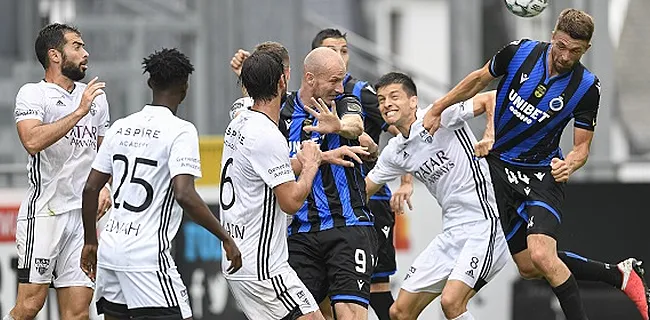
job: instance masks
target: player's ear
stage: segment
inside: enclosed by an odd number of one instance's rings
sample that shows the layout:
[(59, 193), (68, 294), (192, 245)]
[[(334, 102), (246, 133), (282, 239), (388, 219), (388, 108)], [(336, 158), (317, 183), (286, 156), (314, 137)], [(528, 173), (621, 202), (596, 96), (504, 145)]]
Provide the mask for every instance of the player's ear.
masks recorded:
[(307, 83), (311, 86), (312, 86), (315, 80), (315, 78), (314, 74), (310, 72), (306, 72), (305, 75), (305, 79)]
[(278, 82), (278, 92), (281, 92), (286, 91), (287, 86), (286, 79), (285, 75), (283, 74), (282, 74)]
[(50, 60), (51, 63), (60, 63), (61, 61), (62, 54), (59, 50), (52, 48), (48, 50), (48, 56)]
[(412, 109), (417, 109), (418, 102), (418, 98), (417, 95), (414, 95), (409, 98), (409, 107)]
[(152, 79), (150, 77), (147, 81), (147, 83), (149, 87), (149, 88), (153, 89), (152, 83)]

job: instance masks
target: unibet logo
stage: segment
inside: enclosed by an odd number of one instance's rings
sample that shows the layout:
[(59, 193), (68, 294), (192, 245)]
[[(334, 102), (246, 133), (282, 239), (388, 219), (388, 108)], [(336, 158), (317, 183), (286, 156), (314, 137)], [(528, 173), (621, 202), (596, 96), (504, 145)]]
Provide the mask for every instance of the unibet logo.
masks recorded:
[(509, 110), (518, 118), (522, 121), (532, 125), (533, 121), (542, 122), (551, 117), (548, 113), (537, 108), (529, 103), (524, 99), (512, 88), (508, 98), (510, 102), (509, 106)]

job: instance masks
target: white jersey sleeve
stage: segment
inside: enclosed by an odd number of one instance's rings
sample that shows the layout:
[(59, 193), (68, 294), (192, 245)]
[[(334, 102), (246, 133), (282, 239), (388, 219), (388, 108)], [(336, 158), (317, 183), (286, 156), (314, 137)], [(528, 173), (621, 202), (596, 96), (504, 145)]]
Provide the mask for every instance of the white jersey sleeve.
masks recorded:
[[(247, 157), (256, 172), (260, 175), (262, 179), (270, 188), (274, 188), (279, 185), (291, 181), (295, 181), (295, 177), (290, 163), (288, 146), (285, 139), (278, 131), (277, 134), (259, 134), (255, 142), (255, 147), (246, 149)], [(250, 153), (254, 150), (255, 154)]]
[(110, 118), (109, 107), (106, 95), (105, 93), (96, 97), (94, 100), (98, 108), (99, 119), (98, 132), (98, 136), (105, 136), (108, 129), (110, 125)]
[(43, 121), (45, 110), (43, 98), (44, 96), (36, 84), (29, 83), (21, 87), (16, 97), (14, 114), (16, 123), (23, 120), (32, 119)]
[(461, 102), (451, 106), (442, 112), (441, 119), (441, 126), (452, 129), (455, 129), (462, 126), (464, 122), (474, 117), (473, 97), (471, 99)]
[(391, 146), (393, 144), (389, 144), (382, 152), (379, 157), (373, 169), (369, 172), (368, 177), (370, 180), (376, 184), (385, 184), (397, 178), (406, 173), (406, 171), (395, 163), (393, 158), (397, 152)]
[(103, 173), (113, 175), (112, 169), (112, 158), (111, 141), (114, 135), (112, 134), (111, 130), (108, 130), (107, 134), (99, 148), (91, 167), (95, 170)]
[(196, 128), (191, 123), (187, 123), (183, 128), (172, 144), (168, 162), (168, 166), (170, 171), (170, 177), (173, 178), (177, 175), (184, 174), (192, 175), (198, 178), (202, 176), (201, 171), (198, 134)]

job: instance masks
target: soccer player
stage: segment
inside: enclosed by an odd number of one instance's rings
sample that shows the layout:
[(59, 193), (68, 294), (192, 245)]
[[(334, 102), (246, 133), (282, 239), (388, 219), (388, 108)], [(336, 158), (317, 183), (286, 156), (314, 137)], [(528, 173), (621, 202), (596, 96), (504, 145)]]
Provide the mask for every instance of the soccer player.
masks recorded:
[[(144, 71), (150, 74), (148, 84), (153, 94), (152, 102), (140, 111), (116, 121), (106, 134), (106, 142), (100, 147), (83, 191), (83, 218), (85, 242), (81, 258), (81, 267), (97, 284), (97, 310), (108, 319), (187, 319), (192, 317), (187, 293), (170, 252), (171, 244), (181, 223), (183, 211), (221, 240), (227, 259), (232, 262), (226, 272), (236, 272), (242, 265), (241, 255), (235, 243), (196, 192), (194, 182), (201, 174), (197, 131), (194, 125), (175, 116), (179, 106), (186, 96), (189, 76), (194, 69), (188, 58), (176, 49), (163, 49), (148, 56), (143, 62)], [(95, 220), (93, 214), (97, 207), (97, 193), (111, 175), (115, 177), (112, 183), (114, 209), (101, 234), (101, 243), (98, 248)]]
[(474, 319), (466, 308), (468, 301), (502, 269), (508, 259), (507, 244), (498, 220), (498, 215), (487, 162), (474, 156), (473, 147), (477, 142), (466, 121), (494, 108), (494, 92), (486, 93), (447, 109), (442, 116), (441, 129), (431, 136), (422, 125), (422, 119), (416, 119), (417, 101), (417, 89), (411, 78), (402, 73), (392, 72), (381, 77), (376, 85), (381, 113), (387, 123), (395, 126), (401, 134), (392, 138), (380, 155), (377, 163), (366, 178), (366, 189), (369, 196), (375, 193), (386, 183), (406, 173), (410, 173), (424, 184), (443, 209), (443, 230), (416, 259), (409, 269), (397, 299), (389, 311), (392, 320), (416, 319), (428, 304), (440, 295), (443, 312), (447, 319), (467, 320)]
[[(500, 51), (480, 69), (471, 73), (446, 95), (436, 101), (424, 120), (424, 127), (433, 132), (440, 126), (441, 115), (447, 107), (471, 97), (487, 86), (494, 79), (500, 77), (494, 117), (495, 141), (488, 157), (503, 228), (514, 260), (524, 278), (545, 278), (552, 287), (568, 320), (586, 319), (576, 280), (599, 280), (621, 289), (635, 304), (645, 320), (649, 319), (646, 287), (640, 262), (632, 257), (611, 268), (608, 264), (581, 257), (572, 253), (557, 252), (556, 236), (561, 225), (564, 187), (571, 174), (586, 163), (595, 128), (600, 96), (600, 84), (598, 78), (579, 61), (591, 45), (590, 41), (594, 30), (593, 18), (584, 12), (574, 9), (566, 9), (560, 13), (550, 43), (526, 39), (512, 42)], [(564, 158), (559, 147), (561, 133), (572, 118), (574, 122), (574, 148)]]
[[(359, 166), (347, 167), (331, 164), (324, 164), (319, 167), (311, 193), (295, 215), (289, 227), (289, 262), (318, 302), (329, 296), (338, 319), (366, 319), (374, 253), (376, 249), (376, 235), (372, 227), (373, 219), (365, 204), (365, 187)], [(334, 150), (342, 146), (359, 146), (358, 138), (363, 134), (363, 122), (361, 116), (361, 106), (356, 98), (347, 96), (336, 99), (344, 92), (342, 82), (345, 76), (345, 65), (340, 56), (332, 50), (325, 48), (316, 48), (309, 53), (304, 61), (304, 72), (298, 92), (290, 92), (281, 110), (280, 120), (285, 122), (285, 136), (289, 141), (290, 156), (295, 156), (302, 142), (311, 140), (320, 144), (322, 151)], [(338, 99), (335, 104), (325, 103)]]
[[(29, 189), (27, 198), (21, 203), (17, 221), (16, 240), (18, 252), (18, 292), (14, 308), (2, 319), (33, 319), (41, 309), (47, 296), (50, 283), (56, 288), (61, 317), (65, 319), (88, 319), (88, 309), (93, 293), (93, 282), (79, 269), (78, 262), (82, 248), (81, 195), (83, 184), (109, 123), (109, 113), (107, 100), (101, 89), (105, 87), (105, 83), (93, 78), (87, 85), (78, 81), (84, 79), (89, 57), (79, 30), (69, 25), (55, 23), (44, 27), (39, 33), (35, 43), (35, 51), (38, 59), (45, 70), (44, 79), (37, 83), (28, 83), (21, 87), (16, 97), (15, 118), (19, 138), (29, 155), (28, 162)], [(100, 209), (102, 213), (110, 206), (110, 194), (105, 187), (101, 192)], [(99, 215), (96, 209), (93, 216)]]
[[(395, 214), (391, 208), (391, 190), (385, 185), (369, 199), (368, 206), (375, 219), (374, 224), (377, 234), (379, 247), (377, 254), (377, 260), (371, 280), (371, 295), (370, 304), (380, 320), (389, 320), (389, 309), (394, 301), (390, 291), (389, 277), (396, 272), (395, 250), (393, 240), (393, 230), (395, 222)], [(395, 128), (386, 124), (379, 111), (377, 97), (375, 90), (368, 82), (356, 79), (348, 71), (343, 80), (344, 93), (356, 96), (361, 103), (364, 122), (364, 130), (375, 143), (379, 143), (380, 136), (383, 131), (389, 131), (394, 135), (399, 134)], [(345, 64), (347, 71), (349, 64), (348, 45), (346, 35), (337, 29), (328, 28), (319, 31), (312, 41), (312, 49), (319, 47), (326, 47), (338, 52)], [(412, 189), (412, 178), (409, 174), (402, 178), (402, 185), (400, 189), (407, 188)], [(374, 167), (374, 162), (366, 162), (362, 168), (365, 175)], [(394, 203), (402, 204), (397, 195)]]
[(323, 319), (315, 300), (288, 262), (286, 214), (295, 214), (311, 191), (312, 183), (321, 162), (320, 148), (312, 141), (303, 143), (301, 151), (297, 155), (300, 178), (296, 181), (286, 140), (277, 127), (280, 115), (281, 99), (286, 90), (286, 79), (283, 74), (282, 59), (277, 55), (266, 52), (256, 51), (244, 61), (241, 72), (241, 82), (254, 102), (252, 107), (243, 111), (229, 125), (225, 132), (221, 181), (221, 217), (226, 228), (243, 252), (243, 268), (234, 274), (224, 273), (233, 294), (242, 310), (249, 319)]

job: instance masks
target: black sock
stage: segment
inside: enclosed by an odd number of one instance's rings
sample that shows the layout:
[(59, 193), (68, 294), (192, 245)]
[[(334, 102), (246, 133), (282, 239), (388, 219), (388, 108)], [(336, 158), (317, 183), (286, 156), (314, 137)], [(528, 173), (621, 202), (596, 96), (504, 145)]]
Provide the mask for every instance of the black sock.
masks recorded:
[(586, 320), (588, 319), (581, 300), (579, 290), (576, 279), (572, 274), (564, 283), (552, 289), (559, 301), (562, 309), (567, 319), (568, 320)]
[(576, 254), (571, 252), (559, 251), (558, 255), (563, 262), (565, 263), (577, 280), (583, 281), (597, 281), (604, 282), (620, 289), (623, 281), (623, 277), (617, 265), (613, 265), (585, 258)]
[(371, 306), (375, 312), (379, 320), (390, 320), (389, 314), (389, 310), (394, 301), (393, 296), (392, 298), (391, 292), (387, 291), (385, 292), (375, 292), (371, 293), (371, 297), (370, 302)]

